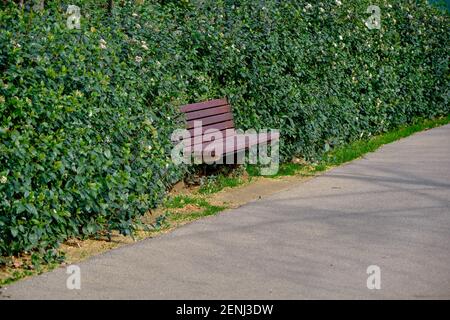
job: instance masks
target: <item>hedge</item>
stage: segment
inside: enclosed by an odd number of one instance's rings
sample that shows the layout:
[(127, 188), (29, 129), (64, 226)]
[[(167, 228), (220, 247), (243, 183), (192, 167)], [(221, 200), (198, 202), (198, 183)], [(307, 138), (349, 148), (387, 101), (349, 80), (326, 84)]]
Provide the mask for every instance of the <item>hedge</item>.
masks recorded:
[(173, 165), (170, 159), (170, 133), (179, 126), (178, 105), (226, 96), (231, 100), (237, 126), (244, 129), (280, 128), (282, 137), (281, 156), (286, 162), (296, 155), (313, 161), (330, 148), (388, 130), (421, 117), (429, 118), (449, 114), (448, 39), (450, 34), (448, 13), (432, 7), (425, 1), (376, 1), (381, 10), (381, 29), (368, 29), (363, 22), (370, 16), (365, 12), (371, 1), (253, 1), (249, 0), (147, 1), (139, 6), (133, 1), (120, 1), (109, 15), (96, 1), (73, 1), (81, 10), (81, 29), (67, 29), (66, 5), (56, 1), (45, 1), (45, 10), (36, 12), (28, 7), (21, 8), (13, 4), (0, 4), (0, 256), (14, 255), (26, 251), (42, 252), (54, 248), (69, 237), (89, 236), (100, 232), (117, 230), (124, 234), (131, 234), (140, 215), (159, 204), (172, 184), (183, 178), (186, 168)]

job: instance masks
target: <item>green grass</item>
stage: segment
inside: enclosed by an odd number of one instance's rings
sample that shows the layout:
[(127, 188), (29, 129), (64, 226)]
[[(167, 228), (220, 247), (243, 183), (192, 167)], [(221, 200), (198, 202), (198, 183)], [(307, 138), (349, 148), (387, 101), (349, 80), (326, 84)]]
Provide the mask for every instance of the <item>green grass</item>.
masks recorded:
[[(317, 163), (307, 165), (303, 164), (285, 163), (280, 164), (279, 171), (274, 175), (264, 177), (272, 178), (276, 178), (284, 176), (303, 175), (312, 175), (327, 170), (328, 168), (342, 164), (358, 158), (370, 152), (376, 151), (381, 146), (409, 136), (415, 133), (450, 123), (450, 114), (446, 117), (435, 119), (417, 119), (414, 124), (400, 127), (392, 131), (375, 136), (369, 139), (359, 140), (333, 149), (324, 154), (321, 160)], [(260, 176), (259, 167), (255, 165), (247, 165), (247, 171), (250, 176)]]
[(4, 279), (0, 279), (0, 289), (2, 285), (3, 286), (8, 285), (15, 282), (16, 281), (26, 277), (29, 276), (36, 274), (35, 272), (31, 271), (14, 271), (10, 277)]
[(415, 124), (400, 127), (395, 130), (375, 136), (369, 139), (356, 141), (347, 145), (342, 146), (332, 150), (325, 154), (321, 162), (321, 164), (328, 166), (335, 166), (358, 158), (365, 154), (376, 150), (383, 145), (387, 144), (421, 131), (450, 123), (450, 115), (443, 118), (432, 120), (418, 120)]
[(168, 212), (167, 215), (168, 219), (175, 222), (184, 222), (193, 221), (203, 217), (214, 215), (223, 210), (227, 208), (226, 207), (214, 206), (211, 205), (201, 211), (197, 211), (186, 213)]
[(205, 207), (209, 205), (209, 203), (205, 200), (201, 198), (196, 198), (183, 195), (179, 195), (168, 199), (165, 204), (165, 208), (170, 209), (175, 209), (182, 208), (187, 205), (189, 204), (193, 204), (201, 207)]
[(246, 181), (240, 176), (226, 176), (221, 174), (217, 176), (210, 177), (201, 185), (198, 191), (200, 194), (205, 195), (219, 192), (225, 188), (230, 187), (235, 187), (241, 185)]
[[(215, 206), (211, 204), (203, 198), (180, 195), (167, 200), (164, 207), (168, 209), (165, 215), (167, 223), (170, 225), (170, 221), (177, 222), (181, 222), (192, 221), (198, 219), (202, 217), (213, 215), (227, 208), (223, 206)], [(191, 212), (180, 212), (173, 209), (181, 209), (190, 204), (194, 205), (202, 209), (200, 210), (195, 210)]]
[[(271, 178), (275, 178), (285, 176), (291, 176), (295, 175), (301, 170), (304, 168), (304, 165), (292, 163), (283, 163), (281, 164), (280, 164), (278, 172), (274, 175), (268, 176), (267, 177)], [(258, 176), (262, 176), (260, 174), (260, 169), (258, 165), (254, 165), (250, 164), (248, 165), (247, 165), (246, 169), (250, 177)]]
[(42, 274), (42, 273), (51, 271), (61, 265), (59, 264), (54, 262), (46, 264), (43, 264), (37, 267), (36, 269), (32, 270), (20, 270), (11, 272), (11, 273), (8, 277), (1, 279), (0, 280), (0, 287), (8, 285), (26, 277)]

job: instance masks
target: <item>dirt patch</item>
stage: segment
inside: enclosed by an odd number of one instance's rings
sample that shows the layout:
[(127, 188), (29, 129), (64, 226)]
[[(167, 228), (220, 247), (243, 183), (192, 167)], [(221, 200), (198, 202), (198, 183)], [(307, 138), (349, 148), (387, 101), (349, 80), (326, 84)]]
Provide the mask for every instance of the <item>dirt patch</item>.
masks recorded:
[(199, 212), (203, 210), (201, 207), (194, 204), (187, 204), (182, 208), (176, 209), (172, 209), (173, 212), (184, 214), (196, 212)]
[(225, 205), (231, 208), (236, 208), (249, 202), (264, 198), (271, 195), (291, 188), (312, 178), (311, 177), (297, 176), (286, 176), (277, 178), (253, 177), (250, 182), (238, 187), (225, 189), (208, 197), (208, 201), (213, 205)]
[(66, 259), (65, 263), (68, 264), (81, 261), (89, 257), (118, 247), (122, 245), (128, 244), (134, 242), (134, 241), (131, 237), (127, 237), (119, 234), (113, 234), (110, 241), (107, 239), (97, 239), (75, 240), (72, 239), (61, 245), (60, 250), (66, 253)]

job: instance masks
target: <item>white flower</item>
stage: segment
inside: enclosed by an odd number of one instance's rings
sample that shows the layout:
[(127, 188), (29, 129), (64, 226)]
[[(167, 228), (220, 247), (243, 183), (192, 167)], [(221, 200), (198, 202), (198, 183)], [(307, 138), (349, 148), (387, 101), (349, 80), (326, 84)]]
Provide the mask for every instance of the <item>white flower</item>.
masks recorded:
[(413, 16), (410, 14), (409, 13), (407, 17), (410, 19), (413, 19)]
[(6, 176), (2, 176), (0, 179), (0, 183), (3, 184), (7, 183), (7, 179), (8, 180)]
[(319, 11), (323, 13), (324, 12), (325, 12), (324, 8), (320, 7), (319, 10)]
[(343, 36), (341, 35), (339, 35), (339, 39), (342, 41), (343, 40)]
[(312, 5), (309, 3), (307, 3), (304, 9), (304, 11), (308, 10), (312, 8)]
[(100, 39), (100, 48), (102, 49), (106, 49), (107, 48), (106, 43), (107, 42), (103, 39)]
[(151, 151), (152, 150), (152, 146), (150, 145), (147, 146), (148, 151)]
[(137, 63), (141, 63), (143, 61), (142, 57), (138, 56), (137, 57), (136, 55), (135, 60)]
[(21, 48), (21, 45), (13, 40), (11, 40), (12, 45), (13, 43), (14, 48)]
[(137, 17), (139, 15), (136, 13), (132, 13), (133, 18), (134, 17)]
[(147, 45), (146, 44), (142, 44), (142, 48), (146, 50), (148, 50), (149, 49)]
[(342, 4), (342, 2), (338, 0), (334, 1), (336, 2), (336, 5), (341, 6)]

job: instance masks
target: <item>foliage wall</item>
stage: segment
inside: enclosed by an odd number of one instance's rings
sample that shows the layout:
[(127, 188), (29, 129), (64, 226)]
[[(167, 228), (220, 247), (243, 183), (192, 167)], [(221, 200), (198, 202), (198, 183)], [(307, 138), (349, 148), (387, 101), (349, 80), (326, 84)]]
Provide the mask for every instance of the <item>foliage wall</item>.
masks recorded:
[[(334, 146), (382, 132), (422, 117), (429, 118), (449, 114), (449, 18), (448, 13), (433, 8), (424, 1), (377, 1), (381, 11), (381, 29), (370, 29), (363, 23), (371, 14), (366, 12), (371, 1), (252, 1), (248, 0), (158, 1), (116, 1), (109, 11), (107, 1), (73, 1), (45, 1), (44, 10), (33, 10), (29, 4), (0, 3), (0, 256), (34, 250), (44, 252), (72, 236), (91, 235), (103, 230), (118, 230), (125, 234), (133, 232), (135, 218), (159, 203), (170, 185), (182, 178), (186, 168), (173, 166), (170, 159), (170, 133), (179, 126), (178, 105), (226, 96), (231, 100), (237, 126), (243, 128), (280, 128), (282, 136), (281, 157), (287, 161), (293, 156), (315, 159)], [(66, 12), (68, 3), (81, 7), (80, 29), (68, 29)]]

